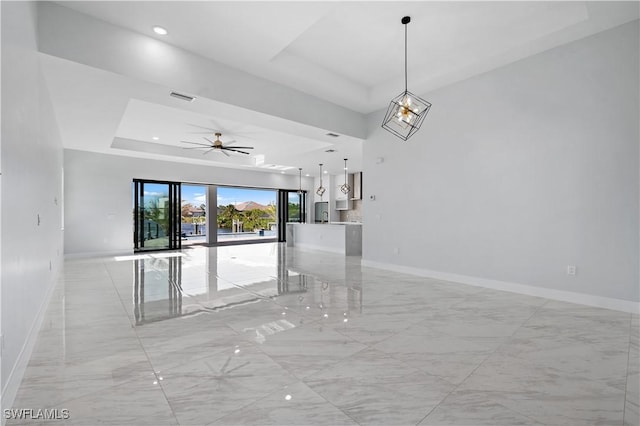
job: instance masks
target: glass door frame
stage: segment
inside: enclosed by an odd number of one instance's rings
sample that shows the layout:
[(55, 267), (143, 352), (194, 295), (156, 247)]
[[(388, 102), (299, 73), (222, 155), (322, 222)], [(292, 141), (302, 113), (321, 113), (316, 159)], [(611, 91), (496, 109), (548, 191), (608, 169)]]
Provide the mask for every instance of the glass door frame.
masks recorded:
[[(147, 179), (133, 179), (134, 195), (134, 210), (133, 214), (134, 222), (133, 232), (134, 242), (134, 252), (148, 251), (177, 250), (181, 249), (181, 182), (151, 180)], [(168, 194), (168, 225), (167, 227), (168, 247), (148, 249), (144, 247), (144, 238), (141, 238), (140, 231), (144, 229), (144, 223), (145, 219), (144, 210), (144, 184), (155, 184), (168, 185), (169, 189)]]
[(306, 223), (306, 199), (307, 192), (305, 191), (300, 192), (297, 190), (282, 190), (278, 190), (278, 242), (286, 242), (286, 227), (288, 222), (290, 222), (289, 211), (289, 198), (290, 194), (296, 194), (298, 197), (300, 208), (300, 219), (298, 223)]

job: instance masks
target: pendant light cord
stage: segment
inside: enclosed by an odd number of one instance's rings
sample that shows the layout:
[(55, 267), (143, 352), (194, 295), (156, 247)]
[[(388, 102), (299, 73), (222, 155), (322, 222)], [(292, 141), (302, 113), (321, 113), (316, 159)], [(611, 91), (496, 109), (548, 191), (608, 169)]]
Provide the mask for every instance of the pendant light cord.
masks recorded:
[(344, 160), (345, 164), (344, 170), (345, 178), (345, 186), (347, 183), (347, 159)]
[(407, 80), (408, 82), (407, 71), (407, 25), (409, 24), (404, 24), (405, 28), (405, 74), (405, 92), (408, 91), (408, 85)]

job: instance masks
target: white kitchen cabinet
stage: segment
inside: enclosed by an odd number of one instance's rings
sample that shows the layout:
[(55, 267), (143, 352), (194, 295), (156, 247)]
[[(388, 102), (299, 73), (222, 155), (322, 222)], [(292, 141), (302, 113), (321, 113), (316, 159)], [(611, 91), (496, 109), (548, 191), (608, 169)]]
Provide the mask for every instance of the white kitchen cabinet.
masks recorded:
[(335, 210), (348, 210), (352, 208), (352, 201), (349, 199), (344, 198), (340, 199), (336, 199), (335, 202)]
[(341, 188), (345, 181), (343, 175), (342, 178), (338, 177), (334, 185), (335, 194), (335, 210), (348, 210), (352, 208), (352, 203), (351, 199), (353, 196), (353, 175), (349, 174), (347, 177), (347, 182), (352, 189), (346, 194), (342, 192)]

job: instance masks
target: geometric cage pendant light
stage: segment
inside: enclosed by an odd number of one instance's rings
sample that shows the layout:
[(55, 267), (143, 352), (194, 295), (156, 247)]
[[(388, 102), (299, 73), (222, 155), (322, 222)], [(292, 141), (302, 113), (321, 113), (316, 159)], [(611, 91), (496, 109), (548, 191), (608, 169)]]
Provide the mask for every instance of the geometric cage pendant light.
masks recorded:
[(405, 28), (405, 90), (400, 94), (391, 100), (383, 121), (382, 127), (405, 141), (418, 131), (431, 107), (430, 103), (408, 91), (407, 86), (407, 26), (410, 21), (410, 16), (404, 16), (401, 21)]
[(320, 180), (320, 184), (316, 191), (316, 194), (320, 196), (322, 200), (322, 197), (326, 190), (323, 186), (322, 168), (323, 164), (321, 163), (319, 164), (320, 170), (320, 176), (319, 174)]
[(345, 180), (344, 184), (340, 187), (341, 192), (346, 195), (347, 194), (350, 192), (351, 188), (348, 182), (347, 169), (348, 171), (347, 164), (347, 159), (345, 158), (344, 160), (345, 164), (344, 168)]
[(302, 195), (304, 191), (302, 189), (302, 168), (298, 168), (299, 172), (299, 188), (297, 192), (300, 195)]

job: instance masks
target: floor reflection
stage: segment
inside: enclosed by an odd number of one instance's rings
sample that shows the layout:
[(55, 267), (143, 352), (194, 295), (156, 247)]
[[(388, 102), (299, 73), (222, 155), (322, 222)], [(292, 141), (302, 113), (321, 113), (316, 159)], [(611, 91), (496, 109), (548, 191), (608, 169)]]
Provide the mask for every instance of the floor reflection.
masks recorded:
[(172, 257), (163, 259), (135, 259), (133, 265), (133, 286), (134, 316), (136, 325), (158, 321), (183, 315), (182, 305), (183, 297), (181, 285), (182, 281), (182, 257)]
[[(299, 259), (287, 251), (286, 245), (278, 243), (237, 247), (221, 247), (215, 250), (200, 247), (173, 254), (169, 253), (159, 256), (143, 256), (133, 259), (133, 310), (135, 322), (137, 326), (183, 316), (220, 312), (264, 301), (274, 302), (284, 308), (318, 319), (325, 319), (334, 314), (330, 309), (342, 312), (345, 317), (349, 314), (362, 312), (362, 289), (355, 285), (346, 285), (344, 276), (335, 276), (337, 283), (330, 283), (329, 278), (310, 274), (302, 270), (307, 259)], [(262, 335), (280, 331), (291, 327), (286, 323), (261, 324), (262, 331), (256, 331), (259, 341)]]

